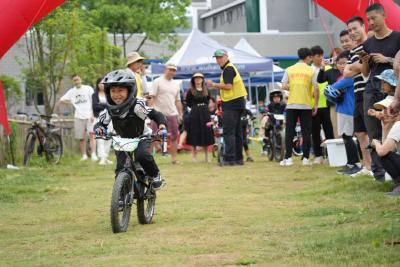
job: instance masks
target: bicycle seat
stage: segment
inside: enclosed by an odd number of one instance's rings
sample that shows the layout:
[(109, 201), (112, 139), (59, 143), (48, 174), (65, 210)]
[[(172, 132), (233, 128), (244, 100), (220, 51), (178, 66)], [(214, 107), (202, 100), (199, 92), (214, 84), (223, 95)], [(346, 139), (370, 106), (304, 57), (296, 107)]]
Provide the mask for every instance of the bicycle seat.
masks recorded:
[(53, 119), (52, 118), (52, 116), (51, 116), (40, 114), (40, 118), (47, 120)]

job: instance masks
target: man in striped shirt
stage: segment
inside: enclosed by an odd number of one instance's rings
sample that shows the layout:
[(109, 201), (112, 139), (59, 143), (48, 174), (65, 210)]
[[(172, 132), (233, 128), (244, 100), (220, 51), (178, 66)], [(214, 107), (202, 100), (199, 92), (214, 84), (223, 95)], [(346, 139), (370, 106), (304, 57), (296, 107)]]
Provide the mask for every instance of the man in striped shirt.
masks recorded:
[(356, 46), (350, 50), (349, 59), (345, 68), (344, 73), (344, 77), (351, 77), (354, 79), (355, 95), (354, 127), (355, 134), (360, 144), (363, 161), (363, 167), (361, 171), (353, 175), (355, 176), (361, 174), (367, 174), (371, 175), (371, 157), (369, 152), (364, 148), (369, 144), (369, 140), (366, 127), (364, 121), (363, 95), (367, 80), (363, 76), (361, 72), (360, 54), (363, 50), (363, 44), (367, 39), (367, 34), (364, 28), (364, 22), (362, 18), (358, 16), (350, 18), (347, 22), (347, 29), (351, 39), (355, 42)]

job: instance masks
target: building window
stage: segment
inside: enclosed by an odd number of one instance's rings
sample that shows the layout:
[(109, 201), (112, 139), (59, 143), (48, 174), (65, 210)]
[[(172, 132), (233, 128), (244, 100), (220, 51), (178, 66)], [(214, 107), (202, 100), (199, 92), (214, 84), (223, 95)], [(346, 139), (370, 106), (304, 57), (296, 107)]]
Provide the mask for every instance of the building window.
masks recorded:
[(227, 23), (231, 24), (233, 19), (233, 11), (231, 10), (226, 12), (226, 17)]
[(318, 11), (318, 7), (313, 0), (308, 0), (309, 14), (309, 18), (310, 20), (314, 20), (318, 18), (319, 16)]
[(220, 15), (220, 24), (223, 25), (224, 25), (226, 20), (225, 19), (225, 12), (221, 12), (223, 13), (220, 13), (219, 17)]
[(217, 16), (214, 16), (212, 19), (212, 26), (214, 30), (217, 26)]

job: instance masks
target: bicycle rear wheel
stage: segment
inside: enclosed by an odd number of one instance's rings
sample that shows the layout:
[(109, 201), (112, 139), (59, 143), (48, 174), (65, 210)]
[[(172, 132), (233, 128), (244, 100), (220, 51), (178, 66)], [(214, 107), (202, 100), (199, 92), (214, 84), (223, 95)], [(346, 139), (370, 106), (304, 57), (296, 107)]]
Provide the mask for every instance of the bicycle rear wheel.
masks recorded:
[(111, 202), (110, 215), (112, 230), (115, 233), (123, 232), (127, 231), (130, 219), (131, 209), (133, 199), (132, 188), (132, 180), (129, 174), (125, 172), (118, 173), (118, 175), (114, 183), (112, 194)]
[(301, 156), (303, 155), (302, 144), (302, 140), (300, 136), (300, 138), (296, 137), (295, 137), (293, 141), (293, 154), (295, 154), (297, 156)]
[(139, 183), (139, 191), (141, 191), (139, 198), (138, 196), (137, 205), (137, 217), (140, 224), (150, 224), (152, 220), (154, 213), (156, 196), (156, 192), (150, 187), (146, 187), (144, 184)]
[(269, 161), (272, 161), (274, 159), (275, 143), (274, 135), (275, 135), (273, 130), (270, 130), (268, 133), (269, 136), (268, 141), (268, 147), (267, 154)]
[(51, 133), (47, 136), (45, 146), (46, 159), (48, 163), (53, 164), (58, 164), (62, 156), (63, 152), (63, 145), (62, 140), (60, 135), (56, 133)]
[(34, 150), (36, 137), (34, 133), (33, 132), (29, 132), (26, 138), (24, 148), (24, 155), (23, 164), (24, 166), (28, 166), (32, 154)]

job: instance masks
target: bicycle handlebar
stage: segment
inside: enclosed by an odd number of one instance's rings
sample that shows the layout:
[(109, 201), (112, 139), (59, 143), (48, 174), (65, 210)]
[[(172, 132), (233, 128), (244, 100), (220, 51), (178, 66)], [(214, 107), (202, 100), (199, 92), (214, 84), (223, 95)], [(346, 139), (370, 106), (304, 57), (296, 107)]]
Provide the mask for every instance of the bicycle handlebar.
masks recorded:
[[(157, 141), (158, 140), (165, 140), (167, 137), (167, 132), (163, 130), (161, 134), (147, 134), (141, 135), (135, 138), (143, 140), (144, 139), (149, 139)], [(114, 133), (108, 133), (104, 135), (97, 135), (96, 134), (95, 139), (111, 140), (113, 137), (120, 136)]]

